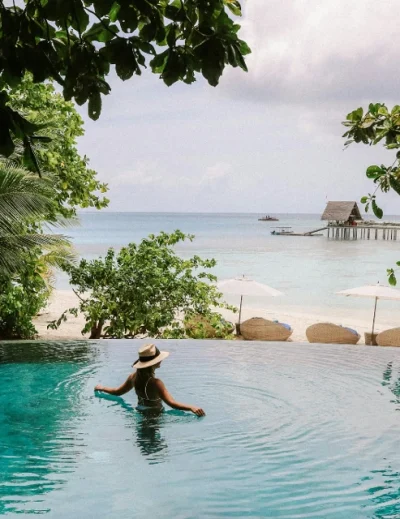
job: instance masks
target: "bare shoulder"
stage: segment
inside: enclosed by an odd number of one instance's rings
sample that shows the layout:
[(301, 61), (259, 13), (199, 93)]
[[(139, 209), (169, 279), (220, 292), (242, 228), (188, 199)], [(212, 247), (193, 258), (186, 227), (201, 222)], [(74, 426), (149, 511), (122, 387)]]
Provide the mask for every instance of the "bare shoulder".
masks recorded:
[(131, 383), (133, 388), (136, 377), (136, 372), (133, 372), (131, 375), (129, 375), (128, 379)]
[(165, 386), (161, 379), (157, 378), (153, 378), (154, 384), (158, 389), (164, 388)]

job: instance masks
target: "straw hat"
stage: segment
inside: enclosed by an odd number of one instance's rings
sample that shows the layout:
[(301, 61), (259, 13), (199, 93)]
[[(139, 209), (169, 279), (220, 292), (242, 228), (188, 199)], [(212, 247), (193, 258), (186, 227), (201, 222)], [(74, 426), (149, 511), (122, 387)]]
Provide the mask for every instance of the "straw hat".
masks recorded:
[(146, 344), (140, 348), (138, 353), (140, 358), (131, 365), (137, 369), (141, 369), (153, 366), (153, 365), (157, 364), (165, 359), (169, 356), (169, 352), (163, 351), (159, 351), (157, 347), (153, 344)]

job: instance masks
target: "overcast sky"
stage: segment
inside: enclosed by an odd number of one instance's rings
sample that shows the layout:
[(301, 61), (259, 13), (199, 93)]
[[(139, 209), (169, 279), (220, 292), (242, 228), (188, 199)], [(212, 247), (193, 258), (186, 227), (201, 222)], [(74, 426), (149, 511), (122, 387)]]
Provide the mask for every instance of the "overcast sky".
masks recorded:
[[(90, 157), (92, 166), (109, 185), (110, 209), (122, 211), (257, 212), (322, 212), (326, 200), (357, 200), (372, 189), (372, 184), (365, 177), (365, 168), (372, 163), (391, 163), (393, 153), (382, 148), (354, 144), (344, 152), (341, 122), (349, 111), (372, 102), (384, 102), (388, 105), (400, 104), (400, 75), (398, 71), (398, 0), (352, 0), (319, 1), (315, 0), (249, 0), (243, 4), (242, 36), (251, 46), (254, 53), (248, 58), (249, 74), (232, 69), (226, 70), (219, 86), (213, 89), (201, 77), (193, 86), (177, 85), (168, 88), (154, 75), (148, 73), (124, 83), (115, 77), (111, 78), (112, 93), (103, 101), (103, 111), (99, 120), (93, 123), (85, 116), (86, 135), (80, 141), (80, 150)], [(390, 194), (379, 197), (386, 214), (400, 214), (400, 197)]]

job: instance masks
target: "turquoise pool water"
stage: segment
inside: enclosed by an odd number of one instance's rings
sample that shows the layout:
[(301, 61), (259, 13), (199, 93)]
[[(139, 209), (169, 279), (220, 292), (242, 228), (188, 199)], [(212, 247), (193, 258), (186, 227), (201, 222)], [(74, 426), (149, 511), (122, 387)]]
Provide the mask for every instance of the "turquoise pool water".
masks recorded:
[(159, 518), (163, 519), (232, 518), (319, 518), (323, 519), (400, 518), (400, 351), (395, 349), (332, 346), (201, 341), (162, 341), (161, 347), (172, 352), (158, 372), (176, 399), (203, 406), (208, 415), (202, 419), (178, 411), (167, 411), (158, 418), (146, 418), (135, 411), (136, 399), (132, 392), (122, 398), (96, 396), (92, 389), (97, 382), (117, 386), (128, 374), (140, 343), (136, 341), (105, 341), (97, 343), (0, 343), (0, 515), (19, 517), (23, 514), (41, 514), (59, 519), (81, 518)]

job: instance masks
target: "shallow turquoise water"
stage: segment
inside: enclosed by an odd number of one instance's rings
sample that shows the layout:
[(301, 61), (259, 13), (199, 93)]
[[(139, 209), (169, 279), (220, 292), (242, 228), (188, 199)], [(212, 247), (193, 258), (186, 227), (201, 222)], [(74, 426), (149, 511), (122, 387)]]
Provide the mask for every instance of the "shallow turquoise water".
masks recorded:
[(159, 373), (176, 399), (203, 406), (208, 415), (202, 419), (182, 412), (168, 411), (158, 418), (145, 418), (135, 411), (136, 399), (132, 392), (121, 398), (96, 396), (92, 389), (97, 382), (116, 386), (128, 375), (139, 341), (105, 341), (98, 343), (0, 344), (0, 515), (40, 514), (61, 519), (76, 517), (117, 518), (296, 518), (347, 519), (400, 517), (400, 350), (390, 349), (332, 346), (201, 341), (162, 341), (161, 347), (172, 352)]
[[(311, 238), (279, 236), (271, 236), (271, 229), (277, 225), (291, 226), (295, 232), (309, 231), (323, 226), (319, 215), (279, 215), (280, 222), (259, 222), (256, 214), (115, 213), (104, 211), (80, 214), (81, 226), (67, 230), (79, 254), (87, 258), (103, 256), (109, 247), (120, 248), (130, 242), (138, 242), (150, 233), (171, 232), (177, 229), (197, 236), (192, 243), (186, 242), (177, 246), (177, 252), (185, 258), (196, 254), (204, 258), (214, 258), (218, 261), (213, 273), (220, 279), (235, 277), (244, 274), (283, 292), (285, 296), (273, 300), (263, 297), (245, 297), (245, 307), (264, 308), (273, 304), (277, 309), (277, 313), (288, 310), (329, 315), (332, 310), (348, 312), (361, 311), (360, 318), (372, 318), (373, 304), (370, 300), (347, 298), (335, 295), (337, 291), (378, 282), (387, 284), (386, 269), (400, 259), (400, 241), (357, 240), (353, 241), (329, 240), (324, 236)], [(378, 318), (391, 322), (391, 314), (399, 315), (400, 307), (399, 302), (379, 301)], [(58, 289), (68, 289), (68, 278), (62, 275), (58, 281)], [(225, 300), (234, 305), (239, 305), (239, 296), (227, 295)], [(399, 221), (400, 217), (387, 218)]]

